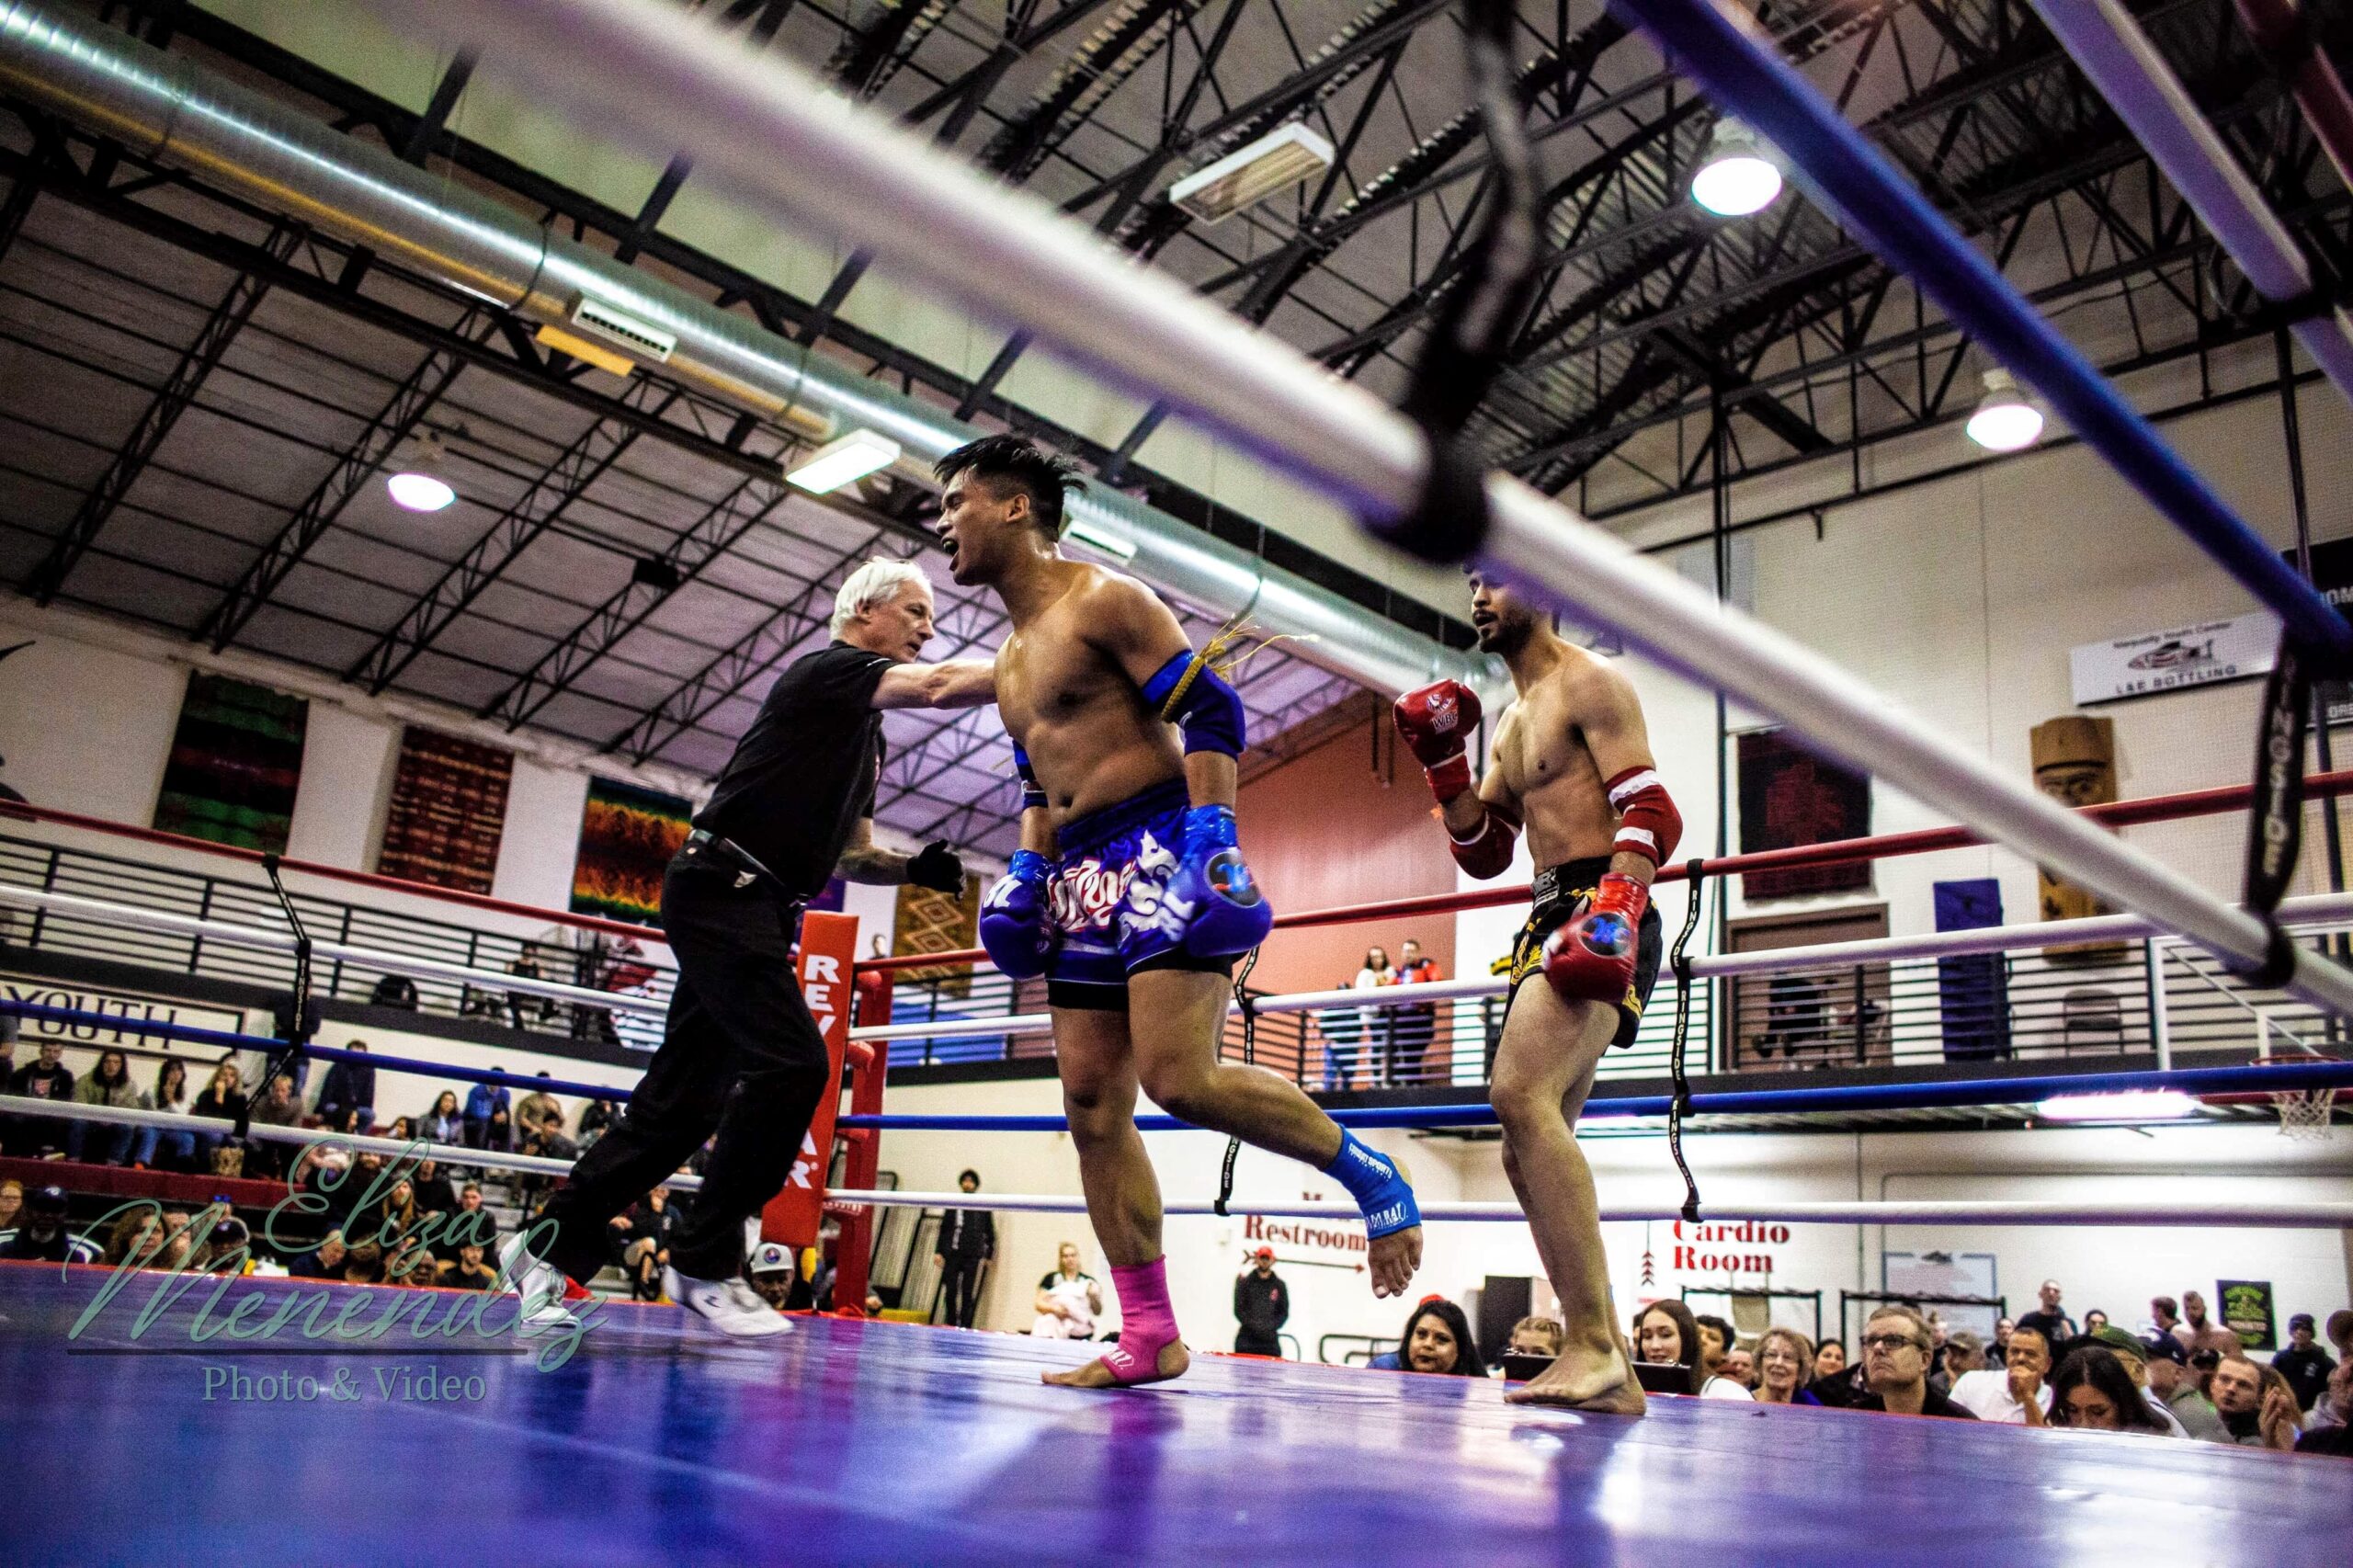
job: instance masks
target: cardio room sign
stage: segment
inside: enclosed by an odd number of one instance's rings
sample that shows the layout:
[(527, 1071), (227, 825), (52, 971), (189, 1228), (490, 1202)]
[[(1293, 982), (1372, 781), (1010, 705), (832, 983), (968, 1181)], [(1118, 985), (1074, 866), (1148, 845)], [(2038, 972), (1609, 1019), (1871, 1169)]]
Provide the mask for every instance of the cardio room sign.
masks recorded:
[(2273, 667), (2279, 631), (2278, 619), (2263, 611), (2079, 646), (2070, 651), (2074, 702), (2086, 706), (2264, 676)]

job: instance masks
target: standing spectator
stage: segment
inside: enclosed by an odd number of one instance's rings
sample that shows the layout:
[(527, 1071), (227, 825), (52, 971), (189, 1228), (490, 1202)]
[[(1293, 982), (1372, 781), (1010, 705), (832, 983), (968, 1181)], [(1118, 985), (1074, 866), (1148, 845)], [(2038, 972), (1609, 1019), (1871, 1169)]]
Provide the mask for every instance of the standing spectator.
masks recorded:
[(2310, 1312), (2298, 1312), (2289, 1320), (2290, 1344), (2273, 1357), (2270, 1365), (2281, 1373), (2298, 1398), (2300, 1410), (2310, 1411), (2325, 1387), (2337, 1362), (2316, 1346), (2315, 1319)]
[[(1389, 1083), (1415, 1083), (1421, 1079), (1426, 1054), (1435, 1036), (1436, 1004), (1420, 1002), (1388, 1009), (1395, 1034), (1394, 1056)], [(1417, 940), (1409, 938), (1403, 943), (1396, 983), (1412, 984), (1437, 983), (1444, 978), (1435, 961), (1424, 954)]]
[[(518, 1030), (529, 1028), (531, 1015), (542, 1020), (553, 1015), (555, 1006), (551, 1000), (519, 991), (509, 991), (506, 995), (507, 1006), (513, 1027)], [(546, 979), (537, 945), (526, 942), (517, 959), (509, 966), (510, 976), (535, 981)]]
[[(364, 1135), (372, 1131), (375, 1119), (375, 1069), (369, 1063), (339, 1061), (332, 1062), (325, 1073), (314, 1109), (322, 1124), (329, 1130)], [(353, 1039), (345, 1049), (365, 1054), (369, 1049), (366, 1041)]]
[(1662, 1298), (1644, 1306), (1635, 1316), (1632, 1336), (1637, 1359), (1651, 1364), (1686, 1366), (1688, 1369), (1688, 1392), (1704, 1397), (1734, 1400), (1753, 1400), (1750, 1391), (1711, 1373), (1705, 1353), (1706, 1334), (1681, 1301)]
[[(62, 1102), (74, 1098), (75, 1076), (62, 1064), (63, 1042), (46, 1040), (40, 1042), (37, 1061), (17, 1069), (11, 1085), (14, 1094)], [(17, 1119), (10, 1129), (10, 1152), (51, 1158), (64, 1152), (68, 1130), (60, 1119), (31, 1117)]]
[[(2222, 1358), (2211, 1379), (2213, 1403), (2226, 1429), (2228, 1443), (2291, 1452), (2300, 1436), (2294, 1393), (2277, 1374), (2268, 1381), (2265, 1370), (2243, 1355)], [(2194, 1324), (2198, 1314), (2191, 1312), (2188, 1320)]]
[(464, 1122), (456, 1093), (446, 1089), (438, 1093), (431, 1109), (415, 1124), (415, 1136), (428, 1142), (444, 1145), (460, 1145), (464, 1140)]
[[(170, 1149), (177, 1167), (192, 1166), (196, 1157), (195, 1136), (190, 1130), (149, 1127), (142, 1131), (136, 1143), (132, 1163), (136, 1168), (153, 1168), (160, 1149)], [(150, 1108), (159, 1112), (182, 1116), (188, 1114), (189, 1103), (185, 1062), (177, 1057), (165, 1057), (158, 1068)]]
[(1972, 1410), (1930, 1388), (1926, 1381), (1932, 1341), (1923, 1319), (1910, 1308), (1893, 1304), (1880, 1307), (1870, 1314), (1862, 1340), (1864, 1373), (1869, 1391), (1853, 1400), (1850, 1409), (1957, 1419), (1975, 1419)]
[[(1372, 1085), (1385, 1085), (1390, 1081), (1394, 1020), (1390, 1008), (1363, 1005), (1357, 1009), (1360, 1054)], [(1351, 983), (1352, 988), (1370, 991), (1397, 983), (1398, 976), (1384, 948), (1376, 945), (1368, 949), (1364, 964)]]
[(2023, 1320), (2010, 1334), (2005, 1367), (1969, 1372), (1954, 1381), (1950, 1398), (1981, 1420), (2018, 1425), (2029, 1424), (2025, 1406), (2032, 1403), (2038, 1415), (2048, 1414), (2052, 1396), (2046, 1380), (2052, 1364), (2048, 1341), (2040, 1331), (2025, 1326)]
[(2037, 1407), (2026, 1406), (2027, 1425), (2172, 1436), (2176, 1428), (2153, 1411), (2128, 1371), (2120, 1354), (2102, 1345), (2090, 1345), (2069, 1353), (2052, 1381), (2052, 1403), (2047, 1423)]
[(2193, 1355), (2200, 1351), (2211, 1351), (2225, 1358), (2245, 1354), (2245, 1343), (2235, 1332), (2209, 1321), (2207, 1304), (2200, 1291), (2189, 1290), (2183, 1293), (2184, 1321), (2173, 1330), (2174, 1334)]
[[(469, 1092), (465, 1104), (463, 1117), (464, 1143), (471, 1148), (506, 1152), (510, 1146), (506, 1142), (493, 1142), (494, 1127), (505, 1127), (509, 1107), (509, 1095), (503, 1084), (477, 1083)], [(503, 1073), (503, 1067), (493, 1066), (493, 1073)]]
[(2142, 1336), (2145, 1339), (2160, 1336), (2176, 1337), (2176, 1331), (2180, 1324), (2179, 1304), (2172, 1296), (2161, 1295), (2152, 1298), (2150, 1302), (2151, 1317), (2148, 1331)]
[[(251, 1120), (254, 1124), (288, 1128), (299, 1127), (301, 1118), (301, 1107), (295, 1096), (292, 1080), (283, 1073), (273, 1076), (258, 1104), (252, 1108)], [(256, 1140), (252, 1153), (253, 1174), (275, 1177), (283, 1175), (290, 1166), (298, 1146), (290, 1143)]]
[[(126, 1051), (119, 1049), (103, 1050), (95, 1069), (79, 1085), (74, 1096), (78, 1104), (120, 1108), (153, 1109), (151, 1096), (136, 1087), (129, 1070)], [(104, 1142), (103, 1163), (108, 1165), (128, 1165), (139, 1129), (129, 1124), (111, 1126), (76, 1119), (66, 1129), (66, 1159), (82, 1161), (86, 1146), (102, 1139)]]
[(2040, 1335), (2047, 1347), (2062, 1346), (2080, 1336), (2075, 1324), (2061, 1308), (2062, 1288), (2056, 1279), (2045, 1279), (2040, 1288), (2040, 1309), (2020, 1316), (2013, 1326), (2019, 1330), (2030, 1330)]
[[(1327, 1094), (1352, 1089), (1361, 1028), (1358, 1008), (1336, 1006), (1319, 1009), (1315, 1018), (1324, 1039), (1321, 1091)], [(1339, 982), (1334, 989), (1346, 990), (1355, 987), (1353, 976)]]
[(1805, 1335), (1792, 1328), (1778, 1325), (1768, 1329), (1759, 1340), (1756, 1354), (1757, 1375), (1755, 1397), (1761, 1403), (1794, 1403), (1812, 1376), (1816, 1352)]
[(1233, 1294), (1233, 1311), (1239, 1325), (1234, 1346), (1235, 1353), (1281, 1358), (1279, 1332), (1289, 1319), (1290, 1301), (1287, 1285), (1273, 1270), (1274, 1255), (1271, 1248), (1261, 1245), (1253, 1256), (1251, 1267), (1236, 1278)]
[[(522, 1152), (551, 1158), (572, 1158), (577, 1149), (564, 1134), (565, 1113), (560, 1100), (542, 1086), (523, 1097), (515, 1108), (515, 1120), (522, 1137)], [(551, 1080), (551, 1073), (543, 1069), (537, 1074), (540, 1080)]]
[(1992, 1343), (1987, 1349), (1988, 1365), (1997, 1369), (2006, 1365), (2009, 1338), (2014, 1327), (2014, 1321), (2006, 1316), (1997, 1320)]
[(1406, 1370), (1428, 1374), (1485, 1378), (1488, 1374), (1472, 1335), (1467, 1318), (1459, 1306), (1436, 1295), (1425, 1298), (1409, 1316), (1398, 1349), (1375, 1358), (1370, 1364), (1375, 1369)]
[(1093, 1337), (1103, 1305), (1099, 1282), (1081, 1270), (1081, 1252), (1075, 1242), (1063, 1242), (1057, 1251), (1057, 1268), (1041, 1277), (1035, 1299), (1036, 1316), (1030, 1333), (1035, 1337), (1085, 1340)]
[(1954, 1381), (1966, 1374), (1985, 1368), (1985, 1358), (1983, 1342), (1974, 1332), (1964, 1329), (1950, 1331), (1941, 1350), (1938, 1370), (1931, 1375), (1930, 1381), (1940, 1392), (1949, 1394)]
[[(942, 1271), (942, 1290), (947, 1324), (965, 1328), (972, 1327), (984, 1275), (995, 1255), (995, 1231), (993, 1214), (983, 1210), (951, 1209), (944, 1211), (936, 1245), (935, 1263)], [(977, 1172), (967, 1168), (959, 1177), (959, 1187), (966, 1195), (977, 1192), (981, 1184)]]
[[(218, 1062), (205, 1090), (199, 1095), (190, 1111), (193, 1116), (233, 1122), (245, 1115), (248, 1102), (241, 1088), (241, 1072), (233, 1055), (224, 1055)], [(196, 1136), (200, 1173), (233, 1176), (243, 1170), (243, 1146), (227, 1144), (224, 1135), (200, 1131)]]

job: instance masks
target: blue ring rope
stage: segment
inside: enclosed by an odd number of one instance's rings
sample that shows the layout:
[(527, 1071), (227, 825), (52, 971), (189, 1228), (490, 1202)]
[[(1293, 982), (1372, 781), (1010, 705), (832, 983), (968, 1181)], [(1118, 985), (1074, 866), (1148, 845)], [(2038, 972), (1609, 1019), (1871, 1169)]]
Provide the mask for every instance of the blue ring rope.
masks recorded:
[(1915, 280), (1999, 360), (2045, 395), (2058, 414), (2161, 514), (2176, 524), (2263, 604), (2279, 614), (2302, 645), (2335, 655), (2339, 670), (2353, 663), (2353, 629), (2175, 452), (2105, 377), (2068, 342), (1783, 58), (1711, 0), (1623, 0), (1626, 8), (1669, 54), (1671, 62), (1797, 164), (1819, 199), (1862, 235), (1881, 258)]

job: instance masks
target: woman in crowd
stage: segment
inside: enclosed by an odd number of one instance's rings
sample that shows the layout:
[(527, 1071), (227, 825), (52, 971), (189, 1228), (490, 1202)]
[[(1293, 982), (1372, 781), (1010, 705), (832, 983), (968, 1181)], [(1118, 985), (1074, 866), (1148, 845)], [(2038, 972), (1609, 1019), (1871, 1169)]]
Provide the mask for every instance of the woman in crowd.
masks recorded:
[(1438, 1297), (1429, 1297), (1417, 1305), (1406, 1322), (1398, 1350), (1376, 1357), (1370, 1364), (1374, 1369), (1412, 1370), (1421, 1373), (1483, 1378), (1489, 1375), (1479, 1356), (1465, 1315), (1458, 1305)]
[(2033, 1401), (2022, 1406), (2026, 1425), (2172, 1435), (2171, 1428), (2152, 1412), (2140, 1390), (2115, 1353), (2101, 1346), (2080, 1347), (2067, 1356), (2052, 1378), (2052, 1404), (2047, 1417)]
[(1816, 1381), (1831, 1377), (1845, 1371), (1847, 1366), (1847, 1358), (1842, 1342), (1836, 1339), (1823, 1342), (1816, 1349), (1813, 1359), (1813, 1375)]
[(16, 1179), (0, 1180), (0, 1233), (12, 1233), (20, 1223), (24, 1195), (23, 1184)]
[[(1361, 1046), (1359, 1059), (1366, 1065), (1370, 1082), (1376, 1085), (1388, 1082), (1393, 1023), (1393, 1008), (1367, 1006), (1357, 1008), (1358, 1034)], [(1369, 948), (1363, 966), (1350, 983), (1355, 990), (1371, 990), (1398, 983), (1400, 979), (1383, 947)]]
[(2109, 1314), (2097, 1308), (2086, 1311), (2082, 1325), (2082, 1337), (2087, 1338), (2096, 1337), (2100, 1330), (2109, 1324)]
[(1517, 1321), (1512, 1329), (1506, 1354), (1533, 1356), (1555, 1358), (1560, 1355), (1563, 1339), (1563, 1326), (1554, 1319), (1538, 1316), (1529, 1316)]
[[(143, 1128), (137, 1141), (132, 1164), (139, 1168), (153, 1167), (159, 1147), (169, 1150), (179, 1166), (193, 1165), (196, 1152), (195, 1135), (186, 1129)], [(150, 1108), (159, 1112), (179, 1115), (188, 1114), (189, 1104), (185, 1062), (176, 1057), (166, 1057), (158, 1068)]]
[[(197, 1098), (189, 1114), (235, 1122), (246, 1110), (246, 1099), (241, 1089), (241, 1073), (233, 1056), (224, 1056), (218, 1063), (205, 1090)], [(222, 1153), (224, 1136), (207, 1132), (196, 1134), (200, 1168), (210, 1174), (235, 1176), (242, 1169), (242, 1150), (229, 1151), (237, 1157), (233, 1161)], [(239, 1169), (219, 1169), (222, 1164), (234, 1164)]]
[[(129, 1071), (126, 1052), (119, 1049), (102, 1050), (97, 1067), (76, 1086), (74, 1099), (82, 1104), (119, 1108), (153, 1109), (148, 1093), (137, 1089)], [(109, 1165), (128, 1165), (140, 1130), (131, 1125), (109, 1126), (76, 1119), (70, 1121), (66, 1131), (66, 1159), (82, 1161), (86, 1145), (103, 1142), (104, 1163)]]
[(1758, 1381), (1754, 1394), (1757, 1403), (1794, 1403), (1812, 1379), (1816, 1352), (1805, 1335), (1794, 1329), (1778, 1325), (1768, 1329), (1760, 1338), (1756, 1354)]
[(1034, 1301), (1036, 1315), (1031, 1331), (1033, 1337), (1087, 1339), (1093, 1336), (1103, 1305), (1099, 1282), (1081, 1270), (1081, 1252), (1075, 1243), (1064, 1242), (1058, 1248), (1058, 1267), (1040, 1279)]
[(1710, 1375), (1703, 1361), (1700, 1330), (1689, 1309), (1679, 1301), (1664, 1299), (1646, 1305), (1634, 1320), (1632, 1335), (1637, 1360), (1656, 1365), (1679, 1365), (1688, 1369), (1688, 1393), (1704, 1397), (1745, 1401), (1753, 1398), (1749, 1392), (1730, 1381)]

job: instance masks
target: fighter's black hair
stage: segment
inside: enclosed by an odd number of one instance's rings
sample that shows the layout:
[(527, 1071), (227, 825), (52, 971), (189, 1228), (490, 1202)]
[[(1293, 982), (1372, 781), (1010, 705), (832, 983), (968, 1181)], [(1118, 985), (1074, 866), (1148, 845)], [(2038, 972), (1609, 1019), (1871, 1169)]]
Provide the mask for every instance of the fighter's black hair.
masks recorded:
[(983, 437), (949, 452), (934, 464), (934, 474), (945, 484), (966, 473), (995, 482), (1018, 486), (1029, 496), (1033, 515), (1051, 538), (1060, 538), (1063, 522), (1064, 493), (1084, 488), (1084, 481), (1070, 460), (1043, 451), (1026, 437), (1005, 434)]

